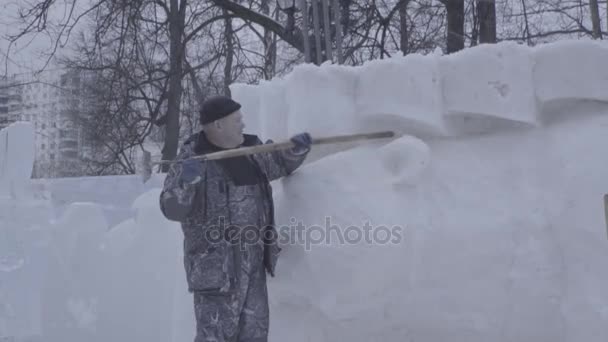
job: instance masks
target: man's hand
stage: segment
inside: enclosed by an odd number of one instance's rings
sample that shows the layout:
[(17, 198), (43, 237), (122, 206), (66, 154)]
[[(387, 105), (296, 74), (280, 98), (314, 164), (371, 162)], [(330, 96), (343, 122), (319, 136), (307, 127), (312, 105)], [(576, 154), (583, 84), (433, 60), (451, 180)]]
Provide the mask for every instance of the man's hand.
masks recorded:
[(188, 159), (183, 162), (182, 165), (181, 179), (186, 183), (193, 184), (197, 183), (201, 180), (203, 168), (202, 161), (198, 160)]
[(296, 135), (291, 138), (291, 142), (295, 145), (292, 149), (293, 154), (302, 154), (307, 152), (311, 149), (310, 148), (312, 141), (312, 139), (309, 133), (304, 132)]

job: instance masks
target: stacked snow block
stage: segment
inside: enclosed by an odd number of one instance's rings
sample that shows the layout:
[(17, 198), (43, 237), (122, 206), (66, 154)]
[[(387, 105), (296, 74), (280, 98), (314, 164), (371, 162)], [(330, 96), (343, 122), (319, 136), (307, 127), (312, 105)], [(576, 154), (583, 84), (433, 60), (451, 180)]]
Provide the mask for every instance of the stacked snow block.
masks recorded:
[(284, 78), (267, 81), (258, 86), (259, 104), (252, 103), (244, 92), (235, 92), (235, 98), (251, 104), (251, 112), (258, 113), (263, 127), (274, 126), (269, 130), (261, 129), (262, 136), (285, 137), (306, 129), (317, 136), (389, 129), (423, 138), (452, 137), (532, 129), (547, 123), (549, 118), (560, 119), (574, 112), (585, 114), (597, 111), (598, 107), (608, 106), (608, 70), (596, 67), (608, 59), (608, 44), (592, 41), (563, 41), (532, 47), (510, 42), (484, 44), (445, 56), (435, 53), (427, 55), (416, 54), (371, 61), (357, 67), (338, 66), (327, 63), (320, 66), (300, 65)]
[(457, 54), (441, 57), (439, 62), (442, 78), (442, 91), (444, 107), (443, 117), (450, 129), (451, 133), (459, 135), (480, 133), (517, 128), (534, 126), (536, 122), (536, 108), (532, 78), (532, 59), (528, 48), (514, 43), (505, 43), (496, 45), (483, 45), (476, 48), (464, 50)]
[(356, 120), (362, 129), (379, 130), (390, 128), (401, 132), (418, 136), (432, 136), (443, 135), (445, 131), (442, 118), (441, 79), (439, 67), (439, 59), (435, 56), (408, 55), (404, 57), (397, 57), (385, 60), (378, 60), (367, 63), (359, 69), (356, 90)]
[(26, 195), (28, 184), (33, 169), (35, 152), (34, 139), (34, 129), (32, 123), (22, 122), (18, 122), (8, 126), (0, 131), (0, 198), (5, 197), (22, 197)]
[(588, 41), (568, 41), (544, 45), (535, 48), (533, 52), (535, 63), (533, 74), (534, 85), (539, 105), (540, 117), (543, 122), (552, 122), (570, 117), (574, 115), (584, 115), (591, 112), (596, 112), (598, 108), (608, 106), (608, 68), (602, 67), (608, 59), (608, 45), (602, 42)]

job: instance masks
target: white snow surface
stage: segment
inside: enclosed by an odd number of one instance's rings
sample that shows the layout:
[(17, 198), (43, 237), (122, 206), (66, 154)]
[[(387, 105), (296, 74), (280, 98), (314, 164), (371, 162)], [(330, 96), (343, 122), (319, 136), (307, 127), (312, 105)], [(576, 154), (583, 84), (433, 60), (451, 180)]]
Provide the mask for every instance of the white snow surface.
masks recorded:
[[(533, 59), (528, 48), (514, 43), (503, 43), (497, 46), (489, 45), (482, 45), (477, 48), (464, 50), (459, 54), (442, 57), (439, 64), (443, 78), (443, 91), (446, 120), (453, 130), (465, 133), (492, 130), (503, 130), (512, 126), (516, 127), (535, 124), (536, 120), (535, 95), (532, 77), (532, 67)], [(466, 118), (473, 122), (464, 121)]]
[[(586, 41), (562, 42), (530, 48), (509, 43), (476, 47), (450, 56), (411, 56), (371, 62), (361, 67), (302, 66), (286, 77), (256, 85), (233, 85), (235, 99), (243, 101), (248, 128), (257, 128), (262, 139), (281, 139), (302, 130), (317, 136), (369, 130), (394, 130), (404, 134), (394, 139), (357, 144), (340, 152), (328, 150), (287, 177), (273, 183), (277, 221), (283, 249), (275, 278), (269, 278), (272, 341), (608, 341), (608, 239), (602, 197), (608, 190), (608, 98), (599, 90), (608, 88), (608, 80), (604, 71), (606, 44)], [(193, 341), (195, 327), (191, 294), (187, 294), (182, 259), (182, 233), (178, 224), (162, 218), (157, 202), (164, 175), (156, 175), (144, 185), (137, 176), (97, 177), (28, 181), (24, 171), (31, 173), (31, 129), (16, 125), (25, 134), (20, 142), (0, 151), (0, 168), (9, 165), (0, 182), (0, 339), (47, 341)], [(574, 72), (572, 63), (583, 68)]]
[(407, 133), (427, 137), (438, 136), (446, 134), (442, 117), (443, 107), (439, 62), (440, 58), (436, 56), (408, 55), (403, 57), (398, 56), (390, 59), (375, 60), (369, 62), (357, 69), (357, 79), (355, 91), (355, 106), (358, 126), (365, 130), (385, 129), (389, 127)]

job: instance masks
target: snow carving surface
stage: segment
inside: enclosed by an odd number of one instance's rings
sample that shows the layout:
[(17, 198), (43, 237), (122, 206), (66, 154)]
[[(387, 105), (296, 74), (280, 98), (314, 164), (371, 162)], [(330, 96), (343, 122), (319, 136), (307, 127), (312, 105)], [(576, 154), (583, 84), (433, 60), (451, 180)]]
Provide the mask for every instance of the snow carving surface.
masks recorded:
[(608, 44), (590, 41), (565, 41), (552, 44), (541, 45), (535, 48), (534, 53), (535, 65), (533, 74), (537, 96), (541, 104), (559, 100), (589, 100), (608, 101), (608, 93), (605, 89), (608, 84), (608, 69), (600, 67), (602, 62), (608, 60)]
[(243, 114), (243, 121), (245, 125), (245, 132), (257, 132), (258, 134), (264, 130), (262, 125), (263, 121), (262, 112), (259, 111), (260, 107), (260, 97), (259, 86), (244, 84), (233, 84), (230, 86), (232, 97), (234, 98), (238, 98), (242, 106), (241, 110)]
[(32, 123), (18, 122), (8, 126), (0, 131), (0, 196), (23, 196), (27, 182), (30, 178), (32, 173), (34, 160), (34, 131)]
[(403, 57), (398, 57), (382, 60), (370, 61), (358, 69), (355, 96), (357, 116), (360, 127), (370, 130), (391, 128), (405, 133), (414, 134), (418, 136), (433, 136), (445, 134), (442, 118), (441, 77), (439, 70), (439, 58), (435, 56), (410, 55)]
[[(598, 342), (608, 336), (602, 324), (608, 299), (599, 287), (608, 286), (608, 276), (602, 270), (608, 255), (601, 204), (602, 190), (608, 188), (608, 181), (601, 175), (608, 171), (608, 161), (601, 160), (602, 148), (608, 141), (603, 131), (608, 123), (608, 114), (592, 120), (556, 127), (546, 132), (528, 131), (510, 135), (453, 141), (448, 144), (433, 144), (433, 160), (412, 188), (390, 186), (391, 173), (381, 163), (383, 156), (374, 150), (366, 151), (362, 148), (328, 157), (309, 165), (283, 182), (280, 194), (279, 222), (284, 225), (293, 224), (293, 217), (304, 222), (315, 242), (314, 225), (326, 227), (324, 220), (329, 216), (337, 231), (353, 225), (361, 227), (367, 219), (375, 226), (404, 226), (401, 243), (384, 245), (376, 243), (341, 244), (334, 238), (333, 243), (306, 248), (306, 244), (288, 246), (270, 290), (273, 294), (274, 340), (346, 340), (351, 341), (396, 340), (429, 341), (448, 340), (475, 341), (552, 340), (575, 341), (581, 338)], [(588, 142), (572, 144), (582, 133)], [(297, 321), (297, 335), (291, 329), (290, 321)], [(596, 170), (589, 179), (584, 176), (589, 168)], [(587, 154), (584, 160), (576, 157), (577, 152)], [(588, 215), (578, 223), (578, 215)]]
[[(280, 262), (280, 274), (270, 282), (270, 289), (274, 323), (273, 340), (289, 339), (295, 341), (320, 340), (369, 340), (387, 328), (399, 329), (395, 321), (377, 320), (372, 317), (386, 317), (390, 310), (391, 303), (402, 298), (388, 288), (389, 284), (398, 284), (402, 273), (386, 271), (392, 269), (400, 269), (408, 262), (402, 258), (402, 252), (407, 249), (408, 227), (398, 226), (402, 203), (393, 188), (391, 173), (383, 166), (382, 157), (374, 148), (362, 147), (325, 158), (309, 165), (283, 181), (282, 191), (277, 192), (277, 216), (280, 232), (288, 231), (298, 237), (284, 244), (284, 258)], [(349, 331), (349, 322), (366, 322), (366, 330)], [(382, 259), (382, 268), (375, 264)], [(310, 176), (317, 180), (310, 182)]]
[(430, 162), (431, 155), (429, 146), (423, 141), (417, 138), (410, 136), (404, 136), (379, 149), (382, 156), (382, 163), (388, 172), (388, 179), (393, 180), (394, 184), (400, 184), (413, 185), (417, 184), (428, 166)]
[[(259, 135), (263, 141), (270, 139), (276, 141), (287, 139), (287, 131), (288, 123), (287, 119), (288, 105), (286, 101), (284, 81), (278, 80), (273, 82), (265, 81), (260, 83), (258, 91), (260, 98), (259, 111), (261, 120), (260, 124), (262, 128), (260, 132), (252, 132), (250, 133)], [(243, 108), (244, 114), (249, 109)], [(246, 132), (251, 132), (247, 128)]]
[(495, 131), (513, 127), (518, 128), (536, 124), (536, 102), (532, 74), (533, 59), (529, 48), (515, 43), (505, 43), (498, 45), (481, 45), (474, 49), (468, 49), (440, 58), (444, 103), (446, 119), (453, 131), (465, 133)]
[(285, 79), (286, 93), (286, 101), (289, 107), (288, 118), (288, 134), (291, 135), (306, 131), (317, 136), (352, 133), (354, 128), (351, 120), (355, 112), (354, 97), (354, 85), (357, 74), (350, 68), (331, 65), (317, 67), (310, 65), (303, 65), (295, 68)]

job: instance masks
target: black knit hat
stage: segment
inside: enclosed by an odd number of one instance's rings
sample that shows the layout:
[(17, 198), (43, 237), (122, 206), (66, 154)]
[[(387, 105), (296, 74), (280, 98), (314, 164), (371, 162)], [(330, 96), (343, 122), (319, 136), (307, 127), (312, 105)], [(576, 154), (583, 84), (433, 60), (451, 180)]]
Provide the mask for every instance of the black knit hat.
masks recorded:
[(200, 121), (202, 125), (207, 124), (224, 117), (240, 109), (241, 105), (235, 101), (225, 96), (219, 95), (208, 98), (203, 104), (199, 112), (200, 116)]

